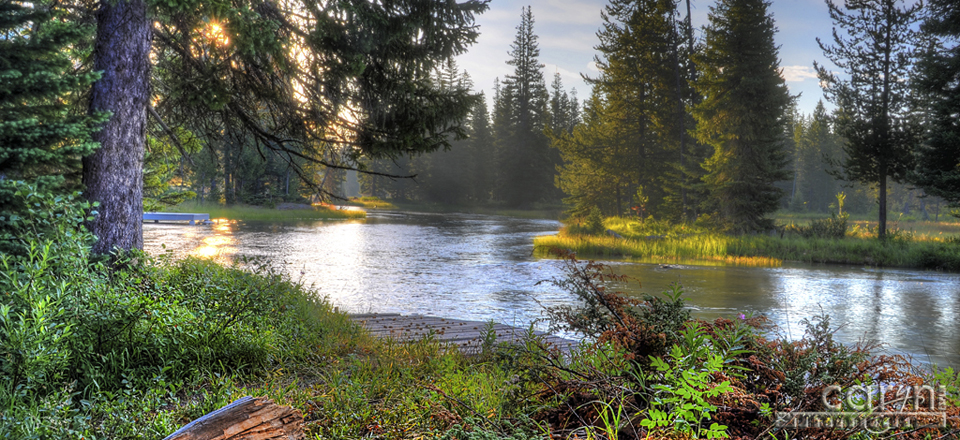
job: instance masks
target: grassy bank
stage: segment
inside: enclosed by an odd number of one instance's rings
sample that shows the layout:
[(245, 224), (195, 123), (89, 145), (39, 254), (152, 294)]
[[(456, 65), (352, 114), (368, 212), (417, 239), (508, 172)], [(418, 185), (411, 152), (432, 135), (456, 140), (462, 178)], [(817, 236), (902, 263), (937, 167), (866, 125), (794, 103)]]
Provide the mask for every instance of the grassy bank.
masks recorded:
[(280, 209), (247, 205), (239, 205), (227, 206), (216, 204), (204, 204), (188, 201), (176, 206), (166, 208), (164, 212), (209, 213), (211, 219), (250, 220), (325, 220), (366, 218), (366, 212), (358, 209), (337, 209), (333, 206), (321, 205), (315, 205), (310, 208), (300, 209)]
[[(88, 257), (91, 236), (79, 227), (85, 215), (72, 211), (43, 210), (32, 214), (55, 213), (56, 226), (37, 236), (22, 236), (27, 253), (0, 255), (0, 439), (155, 439), (244, 395), (266, 396), (302, 411), (309, 439), (443, 439), (447, 440), (618, 439), (762, 438), (772, 430), (776, 411), (819, 411), (825, 386), (849, 387), (866, 383), (944, 385), (953, 394), (960, 382), (952, 370), (920, 374), (900, 357), (873, 356), (867, 346), (845, 347), (834, 341), (827, 317), (807, 323), (807, 334), (795, 342), (773, 338), (762, 317), (738, 316), (709, 323), (691, 320), (679, 290), (637, 301), (601, 288), (603, 281), (618, 278), (606, 267), (564, 258), (565, 276), (553, 283), (579, 301), (546, 312), (556, 326), (590, 336), (590, 342), (569, 355), (553, 351), (531, 338), (521, 345), (496, 345), (488, 334), (479, 357), (467, 358), (429, 338), (407, 344), (370, 338), (315, 293), (262, 266), (225, 267), (203, 260), (164, 261), (133, 253), (106, 266)], [(906, 434), (938, 438), (959, 427), (956, 394), (942, 396), (951, 421), (947, 428), (903, 429)], [(849, 438), (848, 431), (814, 430), (789, 434), (829, 439)]]
[(353, 197), (346, 201), (342, 202), (343, 205), (360, 207), (370, 209), (385, 209), (389, 210), (398, 209), (398, 206), (392, 203), (373, 196), (364, 196), (362, 197)]
[(776, 266), (785, 261), (850, 264), (960, 271), (960, 240), (949, 232), (958, 226), (953, 223), (926, 225), (919, 233), (903, 229), (893, 229), (890, 239), (882, 242), (876, 239), (875, 228), (871, 231), (870, 224), (856, 225), (842, 238), (805, 237), (788, 229), (782, 234), (766, 235), (730, 236), (713, 232), (703, 228), (649, 221), (642, 223), (634, 219), (609, 218), (604, 220), (603, 229), (615, 232), (619, 238), (607, 233), (580, 234), (576, 225), (568, 226), (557, 235), (538, 237), (534, 240), (535, 252), (544, 256), (553, 248), (570, 249), (585, 258), (622, 258), (652, 263), (729, 264), (753, 266)]

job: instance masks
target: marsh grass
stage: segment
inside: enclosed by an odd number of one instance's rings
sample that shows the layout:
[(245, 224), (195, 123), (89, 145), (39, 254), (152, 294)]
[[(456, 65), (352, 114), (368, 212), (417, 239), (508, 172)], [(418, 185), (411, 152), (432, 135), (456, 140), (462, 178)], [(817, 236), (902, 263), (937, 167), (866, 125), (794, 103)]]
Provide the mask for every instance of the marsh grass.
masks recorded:
[(730, 236), (712, 232), (701, 227), (650, 221), (643, 222), (630, 218), (607, 218), (603, 225), (623, 238), (618, 238), (608, 234), (596, 235), (570, 234), (566, 228), (557, 235), (536, 237), (533, 242), (537, 256), (549, 256), (551, 248), (568, 249), (585, 258), (619, 258), (648, 263), (663, 263), (776, 267), (787, 261), (900, 267), (960, 271), (960, 243), (949, 232), (960, 226), (952, 223), (923, 224), (925, 233), (921, 234), (896, 228), (890, 230), (890, 239), (882, 242), (875, 239), (877, 231), (855, 225), (843, 239), (804, 237), (791, 234)]
[(553, 248), (570, 250), (584, 258), (622, 258), (637, 262), (661, 264), (665, 263), (680, 264), (717, 265), (715, 266), (731, 265), (760, 267), (779, 267), (783, 260), (761, 256), (730, 254), (727, 247), (737, 244), (729, 237), (714, 235), (701, 235), (677, 238), (633, 239), (604, 236), (576, 236), (554, 235), (535, 237), (534, 242), (535, 254), (539, 257), (549, 257)]
[(324, 220), (347, 219), (358, 219), (366, 217), (366, 211), (355, 209), (340, 209), (327, 205), (316, 205), (311, 209), (300, 209), (282, 210), (264, 207), (245, 205), (224, 206), (217, 204), (200, 204), (193, 202), (186, 202), (182, 204), (167, 208), (165, 212), (209, 213), (211, 219), (248, 220), (274, 220), (278, 221), (289, 220)]

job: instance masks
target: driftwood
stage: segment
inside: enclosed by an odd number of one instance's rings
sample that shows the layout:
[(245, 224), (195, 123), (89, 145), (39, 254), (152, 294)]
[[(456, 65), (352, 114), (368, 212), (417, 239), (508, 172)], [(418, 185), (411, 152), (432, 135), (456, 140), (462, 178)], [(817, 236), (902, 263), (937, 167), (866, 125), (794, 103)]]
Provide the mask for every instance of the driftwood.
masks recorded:
[(277, 405), (269, 399), (263, 397), (257, 398), (245, 396), (226, 406), (191, 422), (164, 439), (166, 440), (304, 440), (303, 425), (303, 417), (299, 411), (291, 407)]

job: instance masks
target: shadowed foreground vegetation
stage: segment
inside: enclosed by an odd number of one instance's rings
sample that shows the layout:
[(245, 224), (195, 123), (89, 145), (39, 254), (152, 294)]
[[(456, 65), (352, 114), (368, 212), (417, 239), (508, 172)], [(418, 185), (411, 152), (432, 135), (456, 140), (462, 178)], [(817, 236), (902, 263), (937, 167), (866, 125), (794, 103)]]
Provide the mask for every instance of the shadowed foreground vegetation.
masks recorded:
[(649, 220), (642, 222), (634, 218), (615, 217), (604, 219), (592, 218), (570, 220), (558, 235), (535, 238), (535, 251), (544, 256), (553, 248), (568, 249), (583, 257), (624, 258), (644, 262), (660, 263), (725, 264), (764, 266), (779, 266), (784, 260), (814, 263), (834, 263), (960, 271), (960, 236), (951, 233), (957, 229), (955, 223), (918, 223), (920, 233), (909, 223), (900, 224), (898, 228), (889, 230), (887, 240), (876, 239), (876, 226), (866, 222), (857, 222), (849, 229), (845, 217), (822, 218), (782, 226), (766, 235), (728, 235), (695, 225), (679, 225)]
[(84, 209), (21, 191), (25, 204), (39, 203), (44, 209), (28, 212), (18, 225), (33, 233), (20, 235), (23, 252), (4, 253), (0, 261), (0, 438), (138, 439), (163, 437), (184, 424), (245, 395), (266, 396), (303, 412), (309, 439), (521, 439), (544, 438), (610, 439), (728, 437), (751, 439), (767, 435), (846, 439), (854, 432), (821, 430), (784, 433), (773, 426), (777, 411), (821, 411), (821, 393), (831, 384), (846, 388), (856, 384), (943, 385), (949, 392), (935, 397), (949, 415), (949, 426), (902, 430), (906, 439), (957, 433), (956, 392), (960, 379), (951, 369), (925, 372), (897, 357), (872, 355), (873, 346), (846, 346), (834, 341), (827, 316), (806, 323), (808, 332), (801, 340), (785, 341), (762, 318), (742, 315), (708, 322), (691, 320), (679, 289), (635, 301), (603, 287), (607, 281), (627, 281), (600, 264), (580, 262), (564, 254), (565, 276), (550, 282), (579, 299), (574, 304), (546, 311), (554, 327), (586, 335), (582, 348), (566, 356), (532, 337), (523, 345), (497, 345), (491, 332), (478, 356), (469, 358), (429, 338), (411, 343), (372, 339), (310, 290), (259, 264), (245, 261), (243, 267), (223, 267), (209, 261), (190, 259), (173, 262), (130, 253), (107, 266), (89, 257), (90, 234), (83, 230)]

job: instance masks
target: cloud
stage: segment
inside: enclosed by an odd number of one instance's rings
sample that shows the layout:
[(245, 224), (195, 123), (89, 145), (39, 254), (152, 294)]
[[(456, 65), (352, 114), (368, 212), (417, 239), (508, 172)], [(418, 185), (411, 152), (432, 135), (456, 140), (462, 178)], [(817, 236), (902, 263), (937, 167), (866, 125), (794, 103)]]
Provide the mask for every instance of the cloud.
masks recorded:
[(594, 53), (594, 47), (598, 42), (593, 32), (568, 32), (563, 33), (554, 31), (539, 38), (539, 47), (546, 49), (559, 49), (572, 52), (580, 52), (590, 56)]
[(587, 63), (587, 69), (591, 71), (597, 72), (601, 72), (596, 62), (595, 61), (591, 61)]
[(794, 65), (790, 66), (781, 66), (782, 71), (781, 76), (788, 82), (802, 82), (808, 79), (816, 79), (817, 77), (816, 71), (810, 66), (798, 65)]
[(600, 21), (600, 13), (603, 9), (605, 2), (596, 0), (567, 0), (560, 2), (550, 0), (544, 1), (534, 2), (532, 9), (535, 21), (547, 24), (574, 25), (585, 25), (596, 26)]

